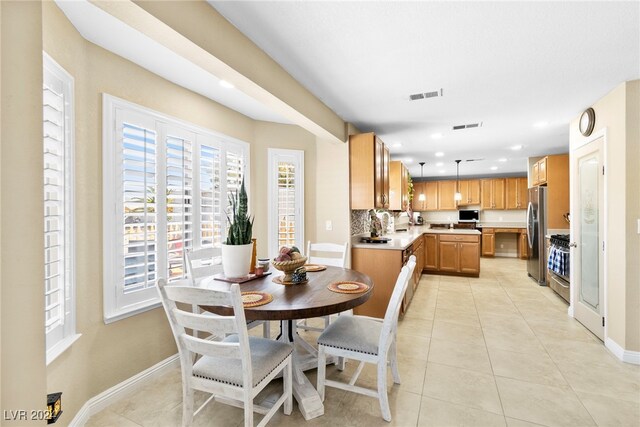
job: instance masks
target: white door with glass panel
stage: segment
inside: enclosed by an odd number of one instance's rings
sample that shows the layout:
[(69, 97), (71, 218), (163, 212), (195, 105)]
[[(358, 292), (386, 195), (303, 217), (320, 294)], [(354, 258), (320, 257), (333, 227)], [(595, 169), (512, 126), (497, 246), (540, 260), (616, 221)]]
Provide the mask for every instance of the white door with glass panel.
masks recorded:
[(571, 151), (572, 188), (571, 223), (572, 256), (571, 260), (573, 264), (571, 280), (572, 294), (572, 302), (575, 318), (601, 339), (604, 340), (604, 184), (604, 138), (600, 137)]
[(276, 256), (281, 246), (296, 246), (303, 249), (304, 237), (304, 218), (303, 214), (304, 200), (304, 152), (300, 150), (268, 149), (268, 239), (269, 257)]

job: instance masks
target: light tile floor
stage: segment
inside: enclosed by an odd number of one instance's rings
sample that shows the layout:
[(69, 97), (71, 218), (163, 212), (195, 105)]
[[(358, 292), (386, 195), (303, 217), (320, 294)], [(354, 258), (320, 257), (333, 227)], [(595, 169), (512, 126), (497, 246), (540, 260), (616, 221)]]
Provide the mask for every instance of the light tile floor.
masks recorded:
[[(378, 425), (417, 426), (625, 426), (636, 427), (640, 425), (640, 367), (622, 363), (610, 354), (599, 340), (576, 321), (567, 316), (567, 306), (550, 288), (538, 286), (526, 276), (525, 261), (499, 258), (481, 260), (481, 277), (469, 279), (445, 276), (423, 275), (409, 310), (398, 326), (398, 347), (402, 385), (393, 385), (389, 374), (388, 389), (393, 419), (390, 424), (382, 420), (377, 400), (332, 388), (327, 389), (324, 416), (305, 422), (295, 405), (293, 415), (276, 414), (269, 425), (282, 426), (374, 426)], [(144, 388), (107, 408), (90, 419), (87, 426), (178, 426), (181, 418), (181, 382), (179, 369), (175, 369)], [(243, 424), (242, 410), (212, 402), (195, 419), (195, 426), (238, 426)], [(357, 384), (375, 388), (375, 368), (367, 365)], [(327, 375), (331, 378), (348, 378), (357, 364), (349, 362), (344, 373), (328, 366)], [(281, 383), (277, 381), (264, 391), (268, 394), (280, 391)], [(314, 385), (316, 380), (315, 370), (306, 373)], [(198, 401), (203, 402), (206, 397), (198, 393)], [(256, 328), (252, 333), (259, 334), (262, 329)]]

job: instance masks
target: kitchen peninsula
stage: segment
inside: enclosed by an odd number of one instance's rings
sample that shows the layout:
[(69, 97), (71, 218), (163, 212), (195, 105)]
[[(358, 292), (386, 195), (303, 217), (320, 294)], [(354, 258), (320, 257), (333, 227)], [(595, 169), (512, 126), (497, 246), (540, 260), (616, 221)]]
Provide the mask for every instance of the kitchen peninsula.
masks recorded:
[(356, 314), (383, 318), (398, 273), (411, 255), (415, 255), (417, 264), (403, 304), (403, 312), (407, 309), (422, 272), (439, 274), (472, 277), (478, 277), (480, 273), (480, 231), (473, 229), (432, 229), (427, 226), (414, 226), (407, 231), (390, 234), (385, 236), (390, 239), (387, 243), (363, 243), (359, 240), (364, 236), (360, 235), (352, 237), (352, 268), (368, 275), (376, 284), (376, 291), (369, 301), (355, 310)]

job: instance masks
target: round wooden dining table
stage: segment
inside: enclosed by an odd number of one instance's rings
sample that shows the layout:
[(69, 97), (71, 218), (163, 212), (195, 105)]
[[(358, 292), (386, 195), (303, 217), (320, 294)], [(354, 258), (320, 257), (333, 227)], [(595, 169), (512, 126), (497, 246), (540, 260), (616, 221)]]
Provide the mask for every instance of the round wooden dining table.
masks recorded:
[[(240, 284), (241, 292), (265, 292), (274, 297), (272, 301), (264, 305), (244, 309), (246, 320), (281, 321), (282, 332), (279, 338), (294, 343), (293, 371), (294, 375), (293, 394), (305, 419), (311, 419), (324, 414), (324, 406), (315, 388), (309, 381), (303, 371), (317, 365), (312, 347), (298, 336), (292, 321), (335, 314), (349, 310), (366, 302), (370, 297), (374, 288), (374, 283), (367, 275), (350, 269), (329, 266), (323, 271), (307, 272), (308, 283), (293, 285), (282, 285), (273, 281), (274, 277), (282, 276), (282, 272), (276, 270), (271, 274)], [(339, 293), (329, 290), (328, 286), (334, 282), (361, 282), (368, 285), (368, 289), (360, 293)], [(209, 277), (201, 280), (198, 286), (212, 289), (228, 287), (229, 283)], [(219, 315), (232, 315), (232, 309), (227, 307), (202, 307), (203, 309)], [(309, 354), (303, 355), (297, 347), (305, 349)]]

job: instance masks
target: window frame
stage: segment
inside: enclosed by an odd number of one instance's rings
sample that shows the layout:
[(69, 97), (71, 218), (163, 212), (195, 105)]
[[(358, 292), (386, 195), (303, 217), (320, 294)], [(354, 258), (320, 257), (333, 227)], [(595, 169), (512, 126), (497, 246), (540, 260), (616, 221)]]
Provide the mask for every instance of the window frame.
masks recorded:
[(277, 175), (278, 171), (277, 165), (279, 161), (291, 161), (297, 165), (295, 176), (296, 178), (295, 194), (296, 200), (296, 224), (300, 223), (300, 227), (296, 227), (295, 234), (296, 243), (301, 250), (304, 246), (305, 225), (304, 220), (304, 150), (299, 150), (272, 148), (268, 148), (267, 156), (268, 158), (268, 242), (269, 254), (271, 258), (275, 257), (279, 251), (278, 232), (278, 189), (276, 184), (278, 179)]
[[(53, 78), (58, 79), (62, 86), (62, 91), (64, 106), (63, 126), (64, 130), (64, 152), (63, 156), (64, 168), (64, 265), (64, 290), (63, 295), (62, 330), (61, 334), (50, 347), (46, 342), (46, 366), (52, 362), (82, 336), (76, 332), (76, 319), (77, 315), (76, 296), (76, 276), (75, 272), (76, 260), (75, 251), (76, 247), (75, 228), (75, 94), (75, 84), (73, 76), (69, 73), (49, 55), (43, 51), (43, 92), (45, 88), (46, 74), (50, 73)], [(49, 334), (45, 328), (45, 337)]]
[[(122, 273), (120, 253), (117, 248), (122, 236), (120, 215), (122, 206), (121, 158), (118, 153), (122, 139), (122, 129), (117, 126), (122, 119), (120, 115), (135, 116), (140, 123), (144, 123), (156, 132), (156, 192), (163, 195), (166, 190), (166, 137), (179, 135), (192, 136), (192, 223), (192, 245), (197, 248), (201, 243), (201, 209), (199, 193), (200, 189), (200, 155), (202, 145), (219, 149), (221, 160), (221, 175), (226, 177), (226, 161), (227, 153), (232, 151), (244, 158), (244, 174), (246, 186), (250, 181), (250, 145), (245, 142), (107, 94), (103, 92), (103, 295), (103, 321), (108, 324), (161, 306), (160, 298), (154, 286), (125, 295), (122, 291), (125, 282), (118, 283), (118, 275)], [(167, 256), (166, 215), (164, 220), (156, 219), (156, 279), (167, 276), (165, 269)], [(226, 179), (221, 179), (221, 206), (223, 213), (227, 206)], [(159, 198), (156, 204), (157, 212), (166, 212), (166, 200)], [(225, 241), (227, 225), (223, 214), (221, 228), (221, 240)]]

